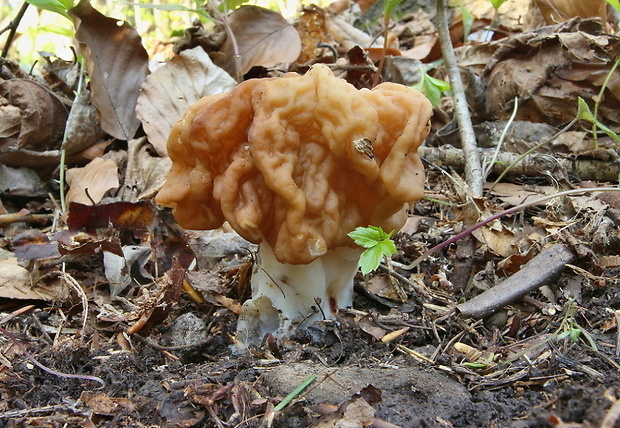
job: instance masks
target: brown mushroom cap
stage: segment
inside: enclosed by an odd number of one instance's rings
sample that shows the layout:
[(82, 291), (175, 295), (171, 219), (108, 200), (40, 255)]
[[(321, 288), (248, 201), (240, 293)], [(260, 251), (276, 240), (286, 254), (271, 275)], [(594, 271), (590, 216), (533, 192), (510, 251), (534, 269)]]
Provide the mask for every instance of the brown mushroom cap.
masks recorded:
[(326, 66), (314, 66), (305, 76), (289, 75), (281, 78), (248, 80), (228, 93), (206, 97), (192, 106), (174, 127), (168, 141), (168, 149), (173, 165), (166, 182), (156, 199), (161, 204), (172, 206), (179, 225), (191, 229), (215, 229), (227, 221), (243, 237), (254, 243), (268, 242), (279, 262), (305, 265), (323, 254), (330, 248), (355, 245), (346, 234), (359, 226), (380, 226), (385, 230), (400, 229), (406, 220), (406, 204), (423, 197), (424, 171), (417, 150), (430, 130), (428, 124), (432, 109), (427, 99), (418, 91), (401, 85), (384, 83), (371, 90), (358, 90), (343, 80), (335, 77)]

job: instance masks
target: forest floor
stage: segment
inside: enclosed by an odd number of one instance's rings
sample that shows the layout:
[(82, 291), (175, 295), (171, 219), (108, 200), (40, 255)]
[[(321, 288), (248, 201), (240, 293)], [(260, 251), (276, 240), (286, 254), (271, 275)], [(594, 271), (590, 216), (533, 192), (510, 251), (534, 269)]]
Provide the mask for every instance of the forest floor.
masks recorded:
[[(59, 147), (23, 146), (24, 130), (9, 139), (5, 125), (0, 156), (0, 427), (420, 427), (620, 427), (620, 193), (595, 190), (617, 184), (620, 168), (618, 141), (612, 130), (620, 129), (620, 90), (613, 82), (600, 99), (601, 87), (620, 78), (612, 65), (620, 40), (598, 21), (575, 19), (549, 26), (515, 30), (507, 13), (492, 41), (460, 44), (458, 18), (452, 25), (459, 64), (469, 71), (468, 91), (478, 143), (489, 166), (483, 197), (472, 198), (461, 176), (464, 159), (454, 127), (452, 101), (445, 95), (435, 107), (432, 132), (421, 152), (427, 171), (425, 198), (411, 207), (405, 227), (394, 237), (398, 251), (388, 268), (379, 269), (367, 281), (358, 273), (353, 307), (339, 310), (337, 319), (318, 322), (296, 337), (266, 340), (239, 353), (235, 335), (238, 316), (249, 293), (248, 276), (256, 248), (225, 227), (214, 231), (182, 231), (169, 211), (151, 202), (170, 165), (154, 124), (168, 130), (177, 119), (157, 122), (143, 106), (173, 112), (166, 99), (143, 90), (137, 109), (145, 131), (136, 131), (141, 122), (133, 116), (116, 132), (101, 121), (105, 132), (96, 133), (98, 155), (67, 158), (72, 169), (67, 211), (57, 203)], [(391, 28), (400, 38), (403, 61), (386, 62), (386, 71), (400, 83), (413, 84), (406, 71), (439, 59), (434, 28), (427, 14), (414, 11)], [(407, 266), (424, 252), (494, 214), (528, 202), (532, 203), (480, 228), (470, 236), (427, 257), (414, 269)], [(347, 80), (358, 87), (368, 85), (373, 74), (353, 47), (339, 67), (348, 71)], [(592, 107), (598, 99), (598, 119), (612, 129), (592, 139), (592, 120), (577, 109), (580, 96)], [(3, 75), (3, 96), (13, 93), (29, 78)], [(472, 30), (485, 32), (493, 16), (479, 11)], [(276, 406), (303, 383), (310, 383), (285, 406)], [(519, 155), (535, 148), (504, 176), (499, 174)], [(124, 72), (105, 87), (124, 87), (128, 72)], [(303, 40), (323, 33), (311, 32), (309, 21), (299, 31)], [(331, 26), (330, 45), (345, 46)], [(512, 122), (513, 99), (522, 94), (516, 119)], [(178, 71), (193, 73), (190, 65), (170, 62)], [(40, 141), (61, 137), (47, 128)], [(88, 67), (94, 82), (106, 73)], [(428, 72), (447, 80), (441, 68)], [(86, 22), (89, 11), (75, 11)], [(571, 189), (563, 197), (547, 197)], [(555, 135), (568, 122), (572, 127)]]

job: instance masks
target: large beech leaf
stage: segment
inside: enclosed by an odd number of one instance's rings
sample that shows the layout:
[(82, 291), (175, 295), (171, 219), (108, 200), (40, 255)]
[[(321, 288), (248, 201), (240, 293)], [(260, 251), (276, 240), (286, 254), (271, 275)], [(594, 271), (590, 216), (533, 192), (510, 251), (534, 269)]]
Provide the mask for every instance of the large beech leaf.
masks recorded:
[(78, 19), (76, 36), (86, 60), (87, 68), (91, 79), (92, 101), (99, 112), (102, 129), (114, 137), (123, 140), (132, 139), (140, 124), (135, 109), (140, 89), (148, 73), (148, 55), (141, 43), (141, 39), (137, 32), (125, 22), (120, 26), (118, 20), (104, 16), (92, 7), (87, 0), (82, 0), (77, 6), (69, 10), (70, 14)]
[(240, 57), (236, 61), (236, 54), (233, 43), (229, 36), (220, 52), (220, 56), (214, 61), (239, 81), (240, 76), (246, 73), (254, 66), (263, 66), (268, 67), (283, 63), (296, 61), (301, 52), (301, 41), (298, 32), (279, 14), (270, 10), (255, 6), (245, 5), (234, 11), (230, 16), (228, 21), (230, 28), (236, 40)]
[(166, 142), (172, 126), (178, 121), (189, 106), (204, 96), (223, 93), (231, 89), (236, 85), (236, 81), (226, 72), (214, 64), (204, 50), (200, 46), (189, 50), (185, 50), (148, 76), (140, 94), (136, 110), (150, 142), (154, 147), (159, 155), (163, 156), (167, 155)]

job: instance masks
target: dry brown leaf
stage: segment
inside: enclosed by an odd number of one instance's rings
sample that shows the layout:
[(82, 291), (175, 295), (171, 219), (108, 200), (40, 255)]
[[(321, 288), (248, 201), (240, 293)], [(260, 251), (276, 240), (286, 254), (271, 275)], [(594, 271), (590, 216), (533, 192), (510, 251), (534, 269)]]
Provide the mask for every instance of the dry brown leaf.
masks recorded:
[(100, 113), (101, 126), (105, 131), (117, 139), (130, 140), (134, 135), (140, 124), (135, 111), (140, 89), (148, 73), (148, 55), (141, 43), (141, 39), (135, 29), (125, 22), (120, 26), (117, 19), (106, 17), (92, 7), (87, 0), (82, 0), (77, 6), (69, 10), (70, 14), (80, 20), (76, 25), (76, 38), (80, 43), (80, 48), (86, 59), (87, 68), (91, 79), (92, 101)]
[(230, 36), (226, 41), (220, 52), (220, 56), (214, 62), (238, 80), (254, 66), (272, 67), (280, 64), (296, 61), (301, 51), (301, 43), (299, 35), (293, 26), (286, 21), (281, 15), (270, 10), (255, 6), (245, 5), (234, 11), (230, 16), (228, 20), (231, 30), (235, 37), (239, 51), (238, 68), (236, 64), (236, 53)]
[(67, 202), (76, 202), (89, 205), (93, 203), (99, 203), (108, 190), (119, 188), (118, 168), (115, 162), (109, 159), (97, 158), (84, 167), (80, 168), (74, 168), (67, 170), (66, 179), (70, 189), (66, 197)]
[(19, 108), (9, 104), (7, 100), (3, 97), (0, 97), (0, 139), (11, 138), (11, 137), (16, 138), (19, 133), (21, 126), (21, 113)]
[(607, 15), (607, 2), (604, 0), (591, 0), (587, 1), (579, 0), (534, 0), (535, 7), (538, 8), (545, 22), (550, 25), (565, 21), (575, 17), (587, 18), (596, 17), (600, 18), (601, 22), (605, 22)]
[[(4, 133), (8, 133), (7, 138), (0, 138), (0, 148), (4, 150), (10, 148), (25, 148), (41, 151), (54, 147), (59, 141), (63, 133), (68, 112), (62, 101), (48, 89), (35, 81), (27, 79), (12, 79), (0, 83), (0, 96), (7, 100), (10, 105), (6, 105), (2, 110), (7, 116), (3, 114), (0, 120)], [(14, 132), (17, 120), (15, 107), (19, 110), (20, 120), (18, 132)]]
[[(559, 126), (571, 121), (577, 113), (577, 96), (592, 103), (599, 93), (604, 80), (608, 76), (615, 59), (615, 52), (620, 46), (620, 40), (605, 33), (601, 24), (594, 20), (582, 20), (575, 18), (564, 23), (514, 35), (501, 40), (457, 49), (460, 65), (478, 72), (488, 88), (486, 95), (486, 112), (478, 112), (488, 119), (507, 119), (512, 113), (515, 96), (520, 98), (517, 119)], [(620, 124), (620, 82), (620, 71), (616, 69), (609, 80), (614, 83), (607, 88), (599, 108), (599, 118), (605, 123)]]
[(122, 188), (118, 195), (121, 201), (135, 202), (142, 200), (153, 198), (163, 185), (167, 174), (170, 169), (171, 163), (170, 158), (154, 156), (152, 152), (152, 147), (148, 142), (145, 136), (128, 142), (127, 163), (125, 170), (125, 177)]
[(70, 112), (66, 125), (66, 137), (62, 147), (68, 154), (73, 154), (91, 147), (104, 137), (106, 133), (102, 130), (98, 116), (98, 112), (92, 104), (90, 98), (90, 90), (84, 89), (75, 99)]
[(214, 64), (201, 46), (191, 49), (185, 50), (148, 76), (143, 86), (137, 103), (136, 112), (142, 123), (149, 140), (159, 155), (167, 156), (166, 142), (173, 124), (177, 122), (191, 104), (208, 95), (223, 93), (233, 88), (237, 83), (226, 72)]

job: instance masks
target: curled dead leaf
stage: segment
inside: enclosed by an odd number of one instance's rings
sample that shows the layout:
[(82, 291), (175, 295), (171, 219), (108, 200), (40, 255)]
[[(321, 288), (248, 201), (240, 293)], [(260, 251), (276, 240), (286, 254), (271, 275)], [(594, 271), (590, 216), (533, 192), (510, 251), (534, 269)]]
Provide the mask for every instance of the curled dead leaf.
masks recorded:
[(67, 170), (66, 179), (70, 189), (65, 199), (69, 202), (78, 202), (84, 204), (98, 203), (108, 191), (119, 187), (118, 168), (115, 162), (110, 159), (96, 158), (84, 167), (78, 168), (72, 168)]
[(238, 80), (254, 66), (272, 67), (280, 64), (296, 61), (301, 51), (301, 44), (300, 37), (294, 27), (283, 18), (280, 14), (267, 9), (255, 6), (245, 5), (234, 11), (228, 19), (230, 30), (234, 35), (238, 49), (237, 53), (230, 36), (226, 41), (214, 62)]
[(2, 151), (12, 148), (25, 148), (40, 151), (55, 147), (59, 141), (63, 133), (68, 113), (66, 106), (57, 96), (44, 86), (33, 80), (25, 79), (12, 79), (0, 83), (0, 94), (8, 103), (0, 107), (3, 114), (0, 120), (0, 128), (3, 134), (0, 138), (0, 147)]

